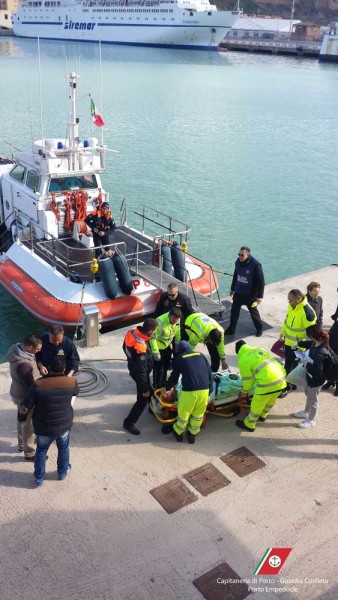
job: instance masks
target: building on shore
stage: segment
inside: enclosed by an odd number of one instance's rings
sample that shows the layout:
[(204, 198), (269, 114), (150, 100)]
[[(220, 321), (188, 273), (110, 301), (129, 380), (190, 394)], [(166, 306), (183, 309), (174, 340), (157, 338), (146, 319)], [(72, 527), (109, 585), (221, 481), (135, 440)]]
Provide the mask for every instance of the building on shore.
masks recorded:
[(294, 20), (261, 16), (249, 15), (242, 15), (237, 19), (227, 35), (228, 38), (261, 38), (265, 39), (286, 38), (290, 36), (297, 25), (302, 22), (299, 20)]
[(12, 29), (12, 23), (11, 19), (12, 13), (14, 13), (18, 5), (18, 0), (0, 0), (0, 28), (8, 29)]

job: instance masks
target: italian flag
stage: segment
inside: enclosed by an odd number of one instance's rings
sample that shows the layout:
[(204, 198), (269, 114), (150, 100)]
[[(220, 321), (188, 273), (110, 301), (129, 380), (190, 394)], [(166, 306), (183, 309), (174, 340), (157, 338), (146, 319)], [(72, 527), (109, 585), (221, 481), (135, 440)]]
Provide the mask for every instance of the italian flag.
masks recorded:
[(103, 120), (99, 113), (98, 112), (94, 102), (92, 98), (91, 101), (91, 112), (93, 123), (98, 127), (102, 127), (105, 125)]

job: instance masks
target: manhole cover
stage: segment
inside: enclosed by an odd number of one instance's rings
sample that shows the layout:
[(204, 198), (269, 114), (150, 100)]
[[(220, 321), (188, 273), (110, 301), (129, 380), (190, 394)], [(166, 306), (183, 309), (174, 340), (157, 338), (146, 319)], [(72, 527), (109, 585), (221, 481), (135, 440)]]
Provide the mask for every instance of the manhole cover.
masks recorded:
[(155, 498), (168, 514), (171, 514), (184, 507), (196, 501), (199, 498), (193, 493), (189, 489), (181, 480), (177, 478), (166, 483), (151, 490), (150, 489), (150, 494)]
[(222, 461), (230, 467), (238, 476), (243, 477), (255, 471), (260, 469), (266, 465), (264, 462), (245, 447), (241, 447), (227, 454), (220, 457)]
[(204, 496), (206, 496), (232, 483), (215, 467), (210, 462), (182, 476), (199, 492)]
[[(206, 600), (242, 600), (251, 594), (246, 583), (242, 582), (240, 577), (235, 573), (227, 563), (221, 563), (220, 565), (193, 581), (194, 586), (196, 587)], [(228, 580), (232, 583), (221, 583)]]

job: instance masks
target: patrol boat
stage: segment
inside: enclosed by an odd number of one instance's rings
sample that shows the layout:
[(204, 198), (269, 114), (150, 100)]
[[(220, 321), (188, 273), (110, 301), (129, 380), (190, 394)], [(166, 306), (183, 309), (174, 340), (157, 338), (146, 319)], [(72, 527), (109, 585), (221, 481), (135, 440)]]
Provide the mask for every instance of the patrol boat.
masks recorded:
[[(211, 266), (185, 253), (190, 228), (180, 221), (146, 205), (138, 207), (134, 214), (141, 226), (130, 225), (127, 213), (128, 202), (125, 197), (121, 203), (120, 222), (98, 260), (93, 240), (86, 232), (74, 239), (72, 230), (75, 222), (82, 225), (87, 215), (99, 209), (103, 201), (109, 201), (109, 193), (104, 189), (101, 176), (105, 169), (105, 153), (110, 150), (95, 138), (81, 139), (79, 135), (79, 121), (76, 116), (76, 96), (78, 75), (72, 72), (67, 75), (70, 87), (68, 137), (37, 140), (28, 151), (18, 153), (14, 158), (15, 163), (3, 161), (0, 179), (0, 284), (41, 322), (59, 324), (72, 328), (81, 324), (84, 306), (97, 306), (101, 323), (105, 326), (132, 320), (153, 313), (161, 291), (174, 281), (181, 291), (186, 291), (200, 311), (210, 314), (223, 311), (223, 306), (211, 299), (213, 292), (217, 291), (218, 283)], [(158, 227), (158, 234), (148, 234), (154, 227)]]
[(239, 15), (239, 11), (218, 11), (216, 6), (209, 3), (210, 0), (42, 0), (21, 0), (17, 10), (12, 18), (14, 36), (88, 42), (97, 42), (130, 45), (215, 50), (226, 35)]

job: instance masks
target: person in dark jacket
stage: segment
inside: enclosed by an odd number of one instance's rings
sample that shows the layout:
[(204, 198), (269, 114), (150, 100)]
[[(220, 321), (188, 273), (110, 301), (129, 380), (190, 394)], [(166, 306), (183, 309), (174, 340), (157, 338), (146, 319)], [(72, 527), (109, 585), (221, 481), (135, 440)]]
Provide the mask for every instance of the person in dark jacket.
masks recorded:
[(239, 317), (241, 306), (245, 305), (248, 309), (256, 330), (256, 337), (262, 336), (263, 326), (257, 306), (263, 300), (265, 281), (262, 266), (251, 254), (250, 247), (242, 246), (239, 251), (235, 266), (231, 287), (230, 294), (233, 300), (230, 318), (230, 323), (225, 333), (228, 335), (234, 335)]
[(129, 373), (136, 384), (137, 392), (137, 399), (135, 403), (123, 423), (123, 428), (133, 435), (139, 435), (140, 431), (135, 424), (148, 404), (153, 390), (150, 381), (150, 376), (153, 366), (154, 355), (151, 350), (149, 343), (156, 331), (157, 324), (155, 319), (147, 318), (142, 325), (128, 331), (124, 339), (123, 345), (123, 349), (127, 357)]
[(307, 287), (307, 292), (306, 297), (309, 305), (312, 307), (315, 312), (317, 319), (316, 323), (321, 327), (323, 323), (323, 300), (321, 296), (319, 296), (320, 290), (320, 284), (317, 282), (311, 282)]
[(162, 293), (157, 303), (154, 315), (155, 315), (155, 319), (171, 310), (171, 308), (179, 308), (182, 314), (181, 321), (181, 340), (188, 340), (188, 337), (184, 328), (184, 324), (187, 317), (195, 312), (190, 299), (187, 295), (179, 291), (176, 283), (170, 283), (167, 288), (167, 291)]
[(170, 283), (167, 288), (167, 291), (162, 293), (157, 303), (155, 311), (155, 318), (156, 318), (170, 311), (170, 309), (175, 307), (180, 309), (182, 314), (182, 321), (184, 322), (187, 317), (194, 312), (190, 298), (185, 294), (178, 290), (177, 284), (173, 283)]
[(326, 364), (329, 359), (329, 335), (317, 323), (306, 328), (306, 333), (310, 341), (301, 341), (301, 348), (309, 348), (309, 360), (306, 364), (306, 376), (307, 384), (305, 389), (306, 397), (306, 404), (304, 410), (293, 413), (294, 417), (302, 419), (298, 426), (301, 428), (310, 428), (315, 426), (315, 419), (318, 412), (319, 404), (319, 393), (325, 381), (325, 375), (324, 375)]
[(96, 256), (99, 256), (101, 253), (101, 246), (109, 245), (110, 241), (109, 236), (109, 232), (116, 229), (116, 225), (114, 220), (109, 210), (109, 205), (107, 202), (103, 202), (100, 211), (99, 209), (95, 211), (90, 214), (85, 218), (85, 222), (90, 228), (93, 234), (93, 238), (95, 247), (99, 247), (96, 250)]
[(51, 325), (48, 332), (41, 335), (42, 343), (42, 348), (36, 355), (38, 367), (42, 376), (45, 376), (49, 373), (52, 359), (58, 356), (64, 356), (66, 363), (66, 375), (71, 376), (78, 372), (80, 359), (74, 342), (65, 336), (64, 335), (64, 331), (63, 326)]
[[(336, 311), (331, 317), (334, 322), (329, 331), (330, 344), (330, 348), (338, 355), (338, 305)], [(331, 381), (327, 381), (322, 388), (324, 390), (335, 387), (334, 397), (338, 397), (338, 382)]]
[(173, 363), (173, 370), (166, 385), (166, 390), (170, 389), (177, 384), (181, 374), (182, 378), (182, 390), (180, 393), (177, 405), (177, 419), (173, 427), (173, 432), (177, 441), (182, 443), (184, 431), (187, 429), (188, 442), (191, 444), (195, 443), (196, 435), (199, 433), (207, 406), (209, 397), (213, 387), (213, 377), (211, 369), (205, 356), (198, 352), (192, 351), (187, 341), (181, 341), (178, 346), (177, 355)]
[(76, 378), (65, 375), (66, 362), (64, 357), (58, 356), (51, 361), (49, 374), (35, 381), (29, 390), (19, 410), (19, 415), (24, 419), (26, 414), (33, 408), (33, 425), (36, 436), (37, 444), (34, 463), (34, 473), (36, 485), (40, 486), (44, 483), (46, 456), (49, 447), (55, 440), (58, 450), (57, 467), (59, 480), (65, 479), (71, 468), (69, 461), (69, 450), (70, 432), (73, 421), (72, 399), (80, 392)]
[[(25, 337), (22, 343), (16, 343), (10, 347), (7, 358), (10, 365), (11, 384), (10, 389), (10, 396), (15, 405), (19, 407), (30, 387), (39, 376), (39, 372), (36, 360), (36, 354), (41, 350), (42, 344), (41, 338), (35, 334), (30, 334)], [(32, 410), (28, 412), (25, 422), (21, 422), (17, 419), (18, 452), (24, 452), (25, 461), (33, 461), (35, 453), (33, 424), (32, 423)]]

